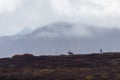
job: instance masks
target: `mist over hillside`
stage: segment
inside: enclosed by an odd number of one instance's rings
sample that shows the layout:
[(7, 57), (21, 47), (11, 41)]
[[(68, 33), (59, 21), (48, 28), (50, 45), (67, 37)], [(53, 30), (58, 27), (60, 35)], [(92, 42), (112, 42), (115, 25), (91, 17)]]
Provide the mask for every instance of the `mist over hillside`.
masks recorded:
[(29, 53), (33, 53), (35, 55), (53, 55), (66, 54), (69, 49), (75, 53), (80, 54), (88, 53), (99, 52), (99, 49), (103, 48), (103, 51), (108, 51), (108, 52), (112, 51), (119, 52), (120, 50), (120, 44), (119, 46), (120, 36), (119, 38), (120, 31), (119, 29), (101, 28), (103, 27), (96, 28), (92, 25), (83, 24), (75, 23), (61, 22), (58, 22), (44, 26), (32, 31), (26, 31), (29, 33), (19, 35), (17, 34), (13, 36), (8, 36), (0, 37), (0, 57), (6, 57), (11, 56), (15, 54)]

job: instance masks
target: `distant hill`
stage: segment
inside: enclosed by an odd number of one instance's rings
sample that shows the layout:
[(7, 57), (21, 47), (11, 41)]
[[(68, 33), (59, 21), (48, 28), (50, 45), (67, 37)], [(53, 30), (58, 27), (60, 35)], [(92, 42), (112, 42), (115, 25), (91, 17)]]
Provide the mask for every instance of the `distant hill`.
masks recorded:
[[(114, 51), (112, 52), (118, 51), (119, 53), (120, 49), (120, 44), (119, 46), (120, 36), (119, 38), (120, 30), (118, 29), (108, 29), (100, 27), (96, 29), (94, 26), (90, 25), (75, 23), (59, 22), (55, 22), (57, 23), (50, 24), (37, 29), (32, 31), (30, 31), (30, 33), (21, 34), (21, 35), (8, 36), (0, 37), (0, 57), (7, 57), (11, 56), (15, 54), (24, 53), (32, 53), (35, 55), (53, 55), (64, 54), (69, 50), (70, 50), (77, 54), (78, 53), (88, 53), (99, 52), (99, 49), (103, 48), (103, 51)], [(27, 32), (29, 32), (28, 30)]]
[(0, 61), (0, 80), (111, 80), (109, 79), (115, 80), (119, 80), (120, 78), (120, 68), (120, 52), (113, 53), (109, 52), (105, 52), (107, 53), (101, 53), (85, 54), (77, 55), (79, 54), (74, 55), (70, 55), (50, 56), (35, 56), (31, 54), (16, 55), (11, 58), (1, 58)]

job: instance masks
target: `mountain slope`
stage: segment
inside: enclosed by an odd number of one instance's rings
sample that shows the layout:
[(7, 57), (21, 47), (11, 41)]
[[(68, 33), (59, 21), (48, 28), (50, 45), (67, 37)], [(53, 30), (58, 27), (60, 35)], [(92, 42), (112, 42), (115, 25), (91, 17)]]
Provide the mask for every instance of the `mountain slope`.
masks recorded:
[(87, 53), (98, 52), (100, 48), (103, 48), (103, 51), (120, 51), (120, 44), (119, 46), (120, 37), (119, 39), (120, 30), (116, 29), (112, 29), (96, 28), (94, 26), (88, 25), (69, 23), (61, 22), (57, 22), (59, 23), (55, 23), (42, 27), (43, 28), (39, 28), (28, 34), (18, 35), (1, 37), (0, 40), (0, 56), (2, 57), (11, 56), (15, 54), (28, 53), (32, 53), (35, 55), (61, 54), (67, 54), (65, 53), (69, 50), (71, 50), (75, 53)]

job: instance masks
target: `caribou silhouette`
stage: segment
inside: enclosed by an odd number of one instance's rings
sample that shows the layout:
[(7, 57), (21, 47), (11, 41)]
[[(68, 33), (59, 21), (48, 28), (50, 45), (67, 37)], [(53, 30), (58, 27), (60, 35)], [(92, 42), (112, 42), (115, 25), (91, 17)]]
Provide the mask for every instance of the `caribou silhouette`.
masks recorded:
[(101, 54), (103, 51), (101, 47), (100, 52)]
[(73, 55), (73, 52), (69, 51), (68, 52), (69, 55)]

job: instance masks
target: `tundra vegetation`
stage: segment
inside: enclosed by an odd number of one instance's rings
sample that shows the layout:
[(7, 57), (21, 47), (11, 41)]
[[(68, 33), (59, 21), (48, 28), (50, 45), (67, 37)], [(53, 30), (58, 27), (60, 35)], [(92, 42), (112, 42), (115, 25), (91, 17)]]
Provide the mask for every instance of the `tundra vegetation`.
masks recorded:
[(105, 53), (95, 53), (91, 54), (69, 55), (50, 56), (35, 56), (31, 54), (15, 55), (11, 58), (1, 58), (0, 61), (0, 80), (120, 80), (120, 53), (118, 52), (114, 53), (109, 52)]

